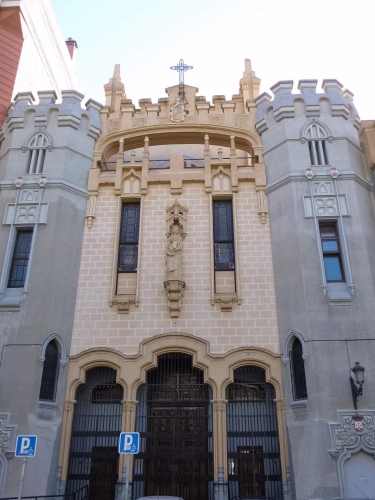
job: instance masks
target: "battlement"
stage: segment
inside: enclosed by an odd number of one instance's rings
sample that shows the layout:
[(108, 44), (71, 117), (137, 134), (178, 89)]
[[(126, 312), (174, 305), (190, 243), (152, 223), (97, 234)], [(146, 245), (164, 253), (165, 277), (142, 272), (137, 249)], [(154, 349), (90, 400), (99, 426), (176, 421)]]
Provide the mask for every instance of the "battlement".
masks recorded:
[(250, 60), (246, 60), (244, 73), (239, 86), (239, 93), (232, 95), (231, 99), (226, 99), (225, 95), (214, 95), (211, 101), (207, 100), (205, 96), (198, 95), (199, 88), (188, 85), (176, 85), (166, 88), (167, 97), (163, 97), (154, 102), (149, 98), (139, 99), (138, 106), (126, 96), (124, 85), (121, 80), (119, 64), (115, 66), (113, 76), (105, 86), (106, 104), (102, 111), (103, 121), (103, 132), (107, 133), (117, 129), (129, 129), (147, 126), (163, 125), (184, 122), (188, 124), (195, 123), (203, 123), (248, 128), (250, 119), (254, 124), (255, 116), (255, 98), (258, 94), (260, 82), (251, 67)]
[(327, 79), (322, 82), (322, 93), (316, 92), (317, 80), (299, 80), (298, 85), (299, 93), (292, 93), (294, 82), (291, 80), (281, 81), (272, 86), (271, 90), (274, 96), (273, 99), (268, 93), (264, 93), (255, 99), (256, 109), (256, 130), (261, 134), (265, 132), (272, 123), (278, 122), (303, 115), (307, 118), (318, 117), (323, 113), (327, 113), (334, 117), (339, 117), (351, 121), (358, 130), (360, 126), (360, 121), (358, 113), (353, 103), (353, 94), (349, 91), (343, 89), (343, 85), (338, 81), (333, 79)]
[(99, 103), (91, 99), (86, 102), (85, 108), (81, 108), (81, 102), (84, 96), (77, 91), (69, 90), (62, 91), (62, 99), (60, 103), (57, 102), (57, 96), (55, 91), (38, 91), (38, 102), (35, 102), (34, 95), (30, 92), (18, 93), (15, 97), (8, 112), (7, 118), (3, 126), (3, 134), (11, 133), (17, 129), (24, 129), (26, 126), (46, 128), (54, 124), (58, 127), (69, 127), (75, 129), (80, 129), (86, 132), (88, 136), (95, 140), (99, 137), (101, 130), (101, 111), (103, 106)]

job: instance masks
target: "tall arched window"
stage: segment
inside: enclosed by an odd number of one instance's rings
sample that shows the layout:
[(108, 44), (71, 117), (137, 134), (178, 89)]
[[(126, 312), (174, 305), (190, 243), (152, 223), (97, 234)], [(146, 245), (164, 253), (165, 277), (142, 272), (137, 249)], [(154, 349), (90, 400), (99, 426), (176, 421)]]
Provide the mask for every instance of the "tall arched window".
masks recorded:
[(47, 136), (43, 132), (39, 132), (30, 139), (28, 145), (29, 153), (28, 160), (28, 164), (27, 171), (29, 175), (33, 175), (42, 174), (44, 167), (47, 148), (50, 146), (50, 142)]
[(289, 352), (291, 375), (293, 392), (293, 396), (294, 400), (298, 400), (307, 399), (307, 395), (306, 380), (302, 344), (298, 338), (294, 338), (294, 339), (291, 345), (290, 354)]
[(54, 401), (56, 396), (56, 389), (58, 377), (60, 360), (59, 346), (56, 340), (51, 340), (47, 346), (45, 350), (43, 369), (40, 390), (39, 399), (47, 401)]
[(303, 136), (307, 139), (308, 143), (310, 157), (310, 161), (312, 166), (322, 166), (328, 164), (327, 152), (326, 147), (326, 140), (328, 137), (327, 133), (323, 127), (318, 122), (312, 122), (306, 129)]

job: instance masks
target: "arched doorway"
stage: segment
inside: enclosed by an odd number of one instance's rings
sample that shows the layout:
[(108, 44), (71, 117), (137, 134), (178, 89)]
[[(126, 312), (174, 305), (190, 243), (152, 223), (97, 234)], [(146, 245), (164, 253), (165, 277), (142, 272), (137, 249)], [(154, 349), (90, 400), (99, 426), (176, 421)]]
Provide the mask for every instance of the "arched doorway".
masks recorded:
[(133, 497), (137, 498), (144, 495), (164, 495), (179, 496), (187, 500), (208, 500), (212, 486), (212, 424), (210, 400), (210, 387), (204, 383), (203, 370), (193, 367), (191, 355), (181, 353), (169, 353), (158, 356), (158, 366), (148, 371), (146, 377), (146, 383), (139, 388), (137, 399), (136, 430), (140, 432), (142, 437), (142, 452), (134, 459), (133, 482)]
[(227, 435), (229, 499), (253, 499), (279, 500), (283, 499), (281, 467), (275, 393), (273, 386), (265, 381), (265, 371), (258, 366), (241, 366), (234, 370), (234, 382), (228, 386), (226, 391), (227, 407)]
[(370, 499), (375, 497), (375, 457), (362, 451), (351, 456), (351, 458), (344, 463), (344, 494), (345, 498), (356, 499), (362, 500), (367, 498)]
[(76, 394), (76, 403), (74, 411), (67, 482), (67, 493), (72, 494), (78, 492), (83, 492), (78, 498), (86, 498), (90, 500), (114, 500), (118, 473), (118, 457), (117, 444), (122, 422), (122, 411), (123, 389), (116, 381), (116, 370), (106, 367), (96, 367), (88, 371), (86, 375), (86, 382), (78, 387)]

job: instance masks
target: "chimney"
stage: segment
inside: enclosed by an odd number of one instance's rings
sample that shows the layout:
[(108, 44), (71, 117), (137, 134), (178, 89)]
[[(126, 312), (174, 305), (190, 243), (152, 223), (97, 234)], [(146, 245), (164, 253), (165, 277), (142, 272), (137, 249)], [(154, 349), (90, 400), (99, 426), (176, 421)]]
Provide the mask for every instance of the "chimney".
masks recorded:
[(73, 39), (70, 36), (65, 42), (69, 52), (71, 59), (73, 59), (75, 49), (79, 48), (78, 47), (77, 42)]

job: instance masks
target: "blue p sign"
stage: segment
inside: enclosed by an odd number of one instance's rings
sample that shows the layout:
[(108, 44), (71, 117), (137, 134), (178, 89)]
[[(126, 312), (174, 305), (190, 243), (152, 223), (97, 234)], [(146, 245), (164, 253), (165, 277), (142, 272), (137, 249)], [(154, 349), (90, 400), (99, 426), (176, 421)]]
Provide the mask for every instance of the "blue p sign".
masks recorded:
[(16, 443), (15, 456), (18, 457), (35, 457), (37, 445), (37, 435), (18, 435), (16, 439)]
[(121, 432), (119, 437), (118, 450), (119, 454), (138, 454), (140, 450), (140, 436), (139, 432)]

